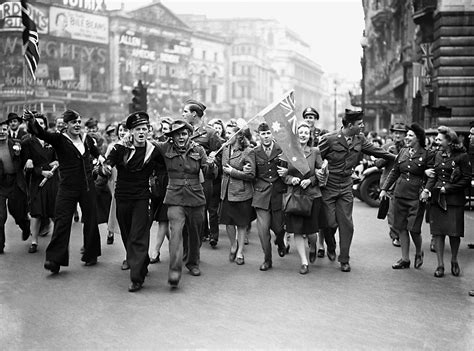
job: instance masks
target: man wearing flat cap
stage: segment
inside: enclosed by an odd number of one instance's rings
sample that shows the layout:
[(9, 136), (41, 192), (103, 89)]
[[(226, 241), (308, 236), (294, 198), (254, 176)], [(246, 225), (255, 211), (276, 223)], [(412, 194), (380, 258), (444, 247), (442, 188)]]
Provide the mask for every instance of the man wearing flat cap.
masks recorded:
[(353, 205), (352, 182), (352, 175), (354, 168), (358, 163), (362, 153), (394, 161), (396, 156), (369, 142), (362, 133), (364, 127), (363, 118), (363, 111), (352, 111), (347, 109), (342, 120), (343, 128), (326, 134), (321, 137), (319, 146), (322, 158), (328, 161), (329, 176), (326, 187), (322, 187), (323, 207), (327, 222), (327, 228), (322, 229), (326, 241), (329, 260), (336, 260), (336, 248), (335, 231), (339, 228), (339, 239), (340, 252), (338, 260), (341, 265), (341, 271), (350, 273), (349, 254), (354, 228), (352, 218)]
[[(203, 117), (206, 106), (200, 102), (189, 98), (184, 104), (182, 116), (193, 128), (191, 138), (194, 142), (203, 147), (207, 155), (221, 148), (222, 142), (216, 131), (212, 128), (203, 123)], [(201, 240), (210, 237), (210, 246), (214, 247), (217, 245), (219, 233), (218, 220), (218, 203), (212, 200), (214, 182), (219, 182), (217, 171), (216, 174), (209, 173), (205, 178), (203, 185), (206, 199), (206, 210), (209, 214), (209, 222), (205, 214), (205, 222), (203, 226), (203, 230), (200, 234)], [(215, 160), (220, 164), (221, 159), (220, 153)]]
[(115, 189), (116, 213), (124, 246), (126, 250), (126, 260), (130, 268), (130, 282), (129, 291), (134, 292), (141, 289), (145, 279), (150, 261), (148, 253), (150, 232), (150, 203), (151, 195), (149, 181), (152, 174), (164, 166), (163, 158), (158, 148), (151, 142), (147, 140), (149, 131), (149, 115), (145, 112), (136, 112), (129, 115), (126, 121), (126, 126), (131, 136), (131, 142), (124, 142), (120, 141), (114, 145), (105, 162), (104, 171), (109, 177), (114, 166), (117, 170), (117, 177)]
[[(391, 125), (390, 130), (393, 138), (393, 142), (387, 143), (382, 146), (382, 148), (392, 154), (397, 155), (405, 145), (405, 139), (407, 132), (407, 126), (403, 123), (396, 123)], [(387, 216), (387, 220), (389, 227), (389, 235), (392, 241), (392, 246), (400, 247), (399, 232), (393, 225), (394, 221), (394, 206), (389, 205), (389, 208)], [(390, 161), (382, 158), (380, 158), (375, 161), (375, 165), (383, 170), (380, 180), (380, 186), (382, 186), (387, 178), (394, 165), (394, 161)], [(394, 186), (393, 186), (387, 191), (392, 198)]]
[[(201, 173), (206, 177), (208, 173), (214, 173), (217, 169), (213, 158), (207, 158), (204, 148), (190, 139), (194, 128), (184, 120), (177, 120), (172, 123), (170, 131), (166, 133), (170, 140), (156, 144), (164, 158), (169, 180), (164, 202), (168, 207), (168, 217), (170, 229), (169, 247), (170, 257), (168, 281), (173, 288), (177, 286), (181, 276), (183, 256), (183, 240), (188, 240), (188, 254), (186, 260), (186, 266), (192, 276), (199, 276), (201, 272), (199, 267), (200, 255), (200, 231), (204, 222), (206, 200), (200, 178)], [(185, 224), (187, 229), (187, 237), (183, 238), (183, 230)]]
[(100, 236), (97, 221), (96, 197), (94, 183), (92, 176), (92, 168), (91, 157), (101, 158), (100, 153), (91, 137), (87, 135), (83, 136), (81, 126), (82, 120), (80, 115), (75, 110), (68, 110), (63, 113), (65, 125), (63, 132), (48, 132), (40, 126), (31, 112), (25, 110), (25, 118), (28, 122), (29, 129), (31, 133), (49, 144), (55, 149), (59, 163), (60, 178), (55, 211), (55, 224), (51, 241), (46, 250), (46, 259), (44, 268), (55, 274), (59, 272), (61, 266), (69, 266), (69, 243), (73, 216), (78, 202), (81, 208), (83, 221), (84, 250), (81, 260), (85, 262), (85, 266), (91, 266), (97, 264), (97, 257), (101, 255)]
[(310, 106), (303, 110), (302, 115), (303, 119), (307, 122), (310, 127), (311, 135), (310, 134), (309, 146), (317, 146), (319, 141), (320, 128), (316, 128), (315, 122), (319, 120), (319, 114), (316, 109)]

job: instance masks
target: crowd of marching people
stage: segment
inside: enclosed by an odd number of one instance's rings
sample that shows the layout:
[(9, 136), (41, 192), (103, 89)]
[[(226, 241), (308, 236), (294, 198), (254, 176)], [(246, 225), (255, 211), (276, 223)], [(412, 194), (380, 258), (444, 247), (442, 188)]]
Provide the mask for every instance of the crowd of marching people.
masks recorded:
[[(5, 225), (8, 211), (21, 230), (24, 242), (30, 239), (28, 253), (38, 252), (39, 237), (51, 233), (51, 239), (46, 249), (44, 268), (56, 274), (69, 263), (69, 244), (72, 222), (79, 220), (78, 209), (79, 204), (83, 229), (82, 260), (86, 266), (94, 266), (101, 253), (99, 224), (107, 223), (106, 241), (110, 246), (119, 235), (126, 251), (121, 269), (130, 271), (130, 292), (141, 290), (148, 271), (148, 265), (160, 262), (160, 251), (165, 238), (169, 241), (168, 283), (173, 287), (179, 286), (183, 264), (192, 276), (200, 276), (200, 247), (206, 241), (213, 249), (220, 243), (219, 225), (223, 225), (229, 241), (229, 261), (241, 265), (245, 264), (245, 249), (251, 224), (255, 222), (263, 253), (262, 272), (272, 268), (273, 243), (279, 256), (284, 257), (290, 250), (290, 233), (295, 238), (292, 242), (300, 260), (299, 274), (307, 274), (318, 256), (339, 261), (341, 272), (351, 272), (350, 251), (354, 230), (353, 219), (353, 171), (365, 156), (383, 170), (380, 197), (388, 205), (388, 225), (392, 244), (401, 248), (401, 257), (391, 267), (398, 270), (411, 267), (410, 237), (415, 247), (413, 268), (421, 268), (423, 261), (421, 226), (427, 218), (432, 236), (431, 250), (436, 252), (438, 264), (434, 272), (435, 277), (444, 277), (444, 244), (447, 235), (451, 248), (451, 274), (459, 277), (460, 267), (457, 257), (464, 230), (465, 189), (470, 186), (472, 170), (468, 153), (457, 134), (450, 128), (440, 126), (435, 136), (430, 138), (419, 124), (394, 123), (390, 134), (381, 139), (374, 133), (364, 134), (363, 111), (346, 110), (340, 130), (328, 131), (317, 128), (318, 112), (312, 107), (306, 108), (296, 128), (296, 137), (310, 170), (304, 174), (285, 156), (273, 135), (272, 127), (262, 121), (253, 133), (238, 121), (207, 120), (204, 105), (195, 99), (184, 102), (182, 116), (174, 119), (165, 116), (154, 126), (146, 112), (135, 112), (119, 123), (109, 125), (100, 133), (96, 119), (84, 121), (78, 112), (69, 109), (54, 121), (48, 121), (44, 115), (26, 110), (22, 117), (12, 112), (0, 127), (0, 254), (5, 250)], [(154, 221), (158, 222), (155, 245), (150, 248), (150, 230)], [(474, 124), (471, 129), (471, 144), (474, 154)], [(338, 233), (339, 253), (337, 257), (336, 231)]]

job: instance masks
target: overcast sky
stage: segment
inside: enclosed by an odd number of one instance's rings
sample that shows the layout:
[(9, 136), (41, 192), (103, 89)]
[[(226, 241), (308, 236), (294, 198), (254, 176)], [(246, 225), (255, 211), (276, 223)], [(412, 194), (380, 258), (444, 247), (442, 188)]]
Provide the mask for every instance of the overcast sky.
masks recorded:
[[(300, 34), (303, 39), (309, 43), (312, 48), (312, 58), (328, 73), (336, 73), (350, 80), (357, 81), (361, 76), (360, 58), (362, 53), (360, 42), (364, 25), (362, 0), (308, 0), (282, 1), (260, 0), (249, 1), (245, 0), (163, 0), (161, 3), (177, 14), (203, 14), (212, 18), (252, 17), (269, 19), (273, 18), (285, 24), (294, 31)], [(135, 0), (131, 1), (113, 0), (105, 0), (110, 9), (120, 7), (120, 2), (124, 3), (127, 10), (150, 4), (152, 0)]]

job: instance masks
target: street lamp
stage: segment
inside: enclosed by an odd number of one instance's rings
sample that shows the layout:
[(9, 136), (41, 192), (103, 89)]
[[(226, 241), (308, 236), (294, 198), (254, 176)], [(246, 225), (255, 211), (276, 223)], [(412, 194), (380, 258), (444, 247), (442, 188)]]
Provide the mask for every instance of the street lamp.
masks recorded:
[(364, 112), (365, 110), (365, 97), (366, 93), (365, 84), (366, 62), (366, 49), (368, 46), (368, 40), (366, 36), (365, 35), (365, 31), (364, 29), (363, 34), (363, 35), (360, 41), (360, 44), (363, 50), (363, 54), (361, 60), (362, 73), (361, 88), (361, 108)]

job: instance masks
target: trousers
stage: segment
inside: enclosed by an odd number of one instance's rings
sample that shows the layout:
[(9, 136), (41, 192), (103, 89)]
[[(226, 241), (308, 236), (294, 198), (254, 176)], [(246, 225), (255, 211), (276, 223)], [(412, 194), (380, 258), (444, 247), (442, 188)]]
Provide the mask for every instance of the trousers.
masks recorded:
[(183, 228), (186, 224), (187, 234), (187, 246), (188, 250), (187, 255), (186, 266), (189, 270), (194, 267), (199, 267), (200, 253), (200, 231), (204, 222), (204, 214), (205, 206), (190, 207), (188, 206), (176, 206), (170, 205), (168, 208), (168, 214), (170, 234), (169, 243), (169, 251), (170, 255), (169, 272), (176, 272), (180, 278), (182, 269), (183, 253)]
[(5, 232), (5, 225), (9, 212), (15, 220), (16, 224), (19, 226), (22, 231), (26, 232), (30, 232), (30, 221), (28, 217), (27, 206), (27, 199), (26, 194), (21, 191), (21, 189), (15, 186), (9, 194), (0, 195), (0, 249), (4, 248), (6, 239)]
[(276, 237), (276, 243), (280, 243), (282, 245), (284, 238), (285, 233), (284, 226), (284, 218), (283, 211), (279, 210), (275, 211), (261, 209), (259, 208), (255, 208), (257, 217), (257, 228), (260, 241), (264, 254), (264, 261), (270, 263), (272, 262), (272, 253), (271, 238), (270, 229), (275, 233)]
[(117, 199), (116, 204), (116, 213), (123, 243), (126, 250), (126, 258), (130, 268), (130, 278), (133, 283), (143, 283), (148, 272), (148, 265), (150, 261), (148, 252), (150, 237), (150, 203), (149, 199), (138, 199), (134, 200), (124, 199)]
[(84, 251), (81, 261), (86, 262), (91, 261), (101, 255), (100, 236), (97, 221), (96, 196), (94, 187), (78, 189), (69, 189), (60, 185), (56, 199), (54, 231), (50, 242), (46, 250), (46, 260), (55, 262), (63, 266), (68, 266), (69, 260), (69, 244), (71, 231), (72, 219), (78, 202), (82, 211), (83, 227)]
[(352, 217), (353, 207), (352, 181), (335, 185), (328, 183), (326, 187), (322, 188), (323, 208), (327, 222), (327, 227), (322, 229), (327, 247), (328, 252), (334, 252), (336, 248), (335, 232), (339, 228), (339, 239), (340, 253), (337, 261), (344, 263), (348, 263), (350, 258), (350, 248), (353, 236), (354, 229)]

